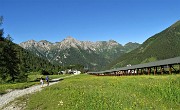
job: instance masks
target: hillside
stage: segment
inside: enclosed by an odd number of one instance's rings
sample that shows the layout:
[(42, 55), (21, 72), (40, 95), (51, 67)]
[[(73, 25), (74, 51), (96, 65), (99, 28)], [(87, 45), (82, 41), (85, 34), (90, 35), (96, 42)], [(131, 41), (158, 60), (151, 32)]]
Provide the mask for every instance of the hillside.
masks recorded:
[(111, 62), (120, 55), (120, 56), (138, 47), (141, 44), (135, 43), (128, 43), (127, 45), (123, 46), (115, 41), (114, 40), (104, 41), (91, 42), (89, 41), (81, 41), (77, 40), (72, 37), (68, 37), (66, 38), (60, 42), (52, 43), (45, 40), (42, 40), (38, 42), (33, 40), (31, 40), (24, 42), (20, 43), (20, 46), (36, 54), (37, 55), (47, 59), (53, 63), (58, 64), (63, 66), (68, 65), (80, 64), (91, 69), (92, 70), (99, 70), (103, 68), (108, 64)]
[(15, 44), (15, 47), (20, 54), (20, 56), (19, 57), (21, 62), (20, 65), (24, 64), (26, 65), (24, 65), (27, 70), (25, 70), (30, 72), (33, 71), (45, 70), (53, 72), (54, 70), (54, 72), (58, 72), (58, 66), (56, 65), (54, 65), (46, 59), (41, 57), (39, 57), (36, 55), (26, 50), (19, 46), (20, 45)]
[(180, 21), (175, 22), (173, 25), (159, 33), (156, 34), (148, 39), (140, 46), (136, 49), (128, 53), (121, 56), (114, 61), (108, 66), (112, 68), (118, 67), (122, 67), (127, 65), (128, 64), (134, 65), (135, 64), (145, 63), (154, 61), (159, 60), (175, 57), (180, 56), (180, 35)]
[(45, 71), (49, 71), (49, 73), (56, 72), (57, 74), (58, 70), (58, 66), (54, 65), (53, 65), (46, 59), (39, 57), (36, 55), (30, 52), (29, 52), (18, 45), (12, 42), (12, 38), (9, 36), (5, 38), (1, 36), (3, 35), (1, 33), (0, 40), (0, 81), (11, 81), (12, 79), (13, 83), (15, 81), (25, 81), (27, 77), (27, 73), (35, 71), (35, 72), (45, 70)]

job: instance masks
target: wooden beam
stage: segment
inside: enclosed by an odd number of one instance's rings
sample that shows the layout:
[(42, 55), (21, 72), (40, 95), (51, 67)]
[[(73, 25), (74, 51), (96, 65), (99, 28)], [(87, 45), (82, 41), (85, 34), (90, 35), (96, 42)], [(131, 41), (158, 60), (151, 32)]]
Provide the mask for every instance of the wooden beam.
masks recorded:
[(157, 67), (154, 67), (154, 75), (156, 75), (157, 69)]
[(125, 70), (123, 70), (123, 75), (122, 73), (123, 77), (125, 74)]
[(169, 74), (172, 74), (172, 65), (168, 65), (169, 67)]
[(142, 68), (142, 73), (144, 76), (144, 68)]
[(148, 68), (148, 75), (150, 75), (151, 69), (152, 68)]
[(141, 69), (139, 69), (139, 75), (141, 75)]
[(177, 75), (177, 72), (175, 68), (174, 68), (172, 64), (172, 70), (173, 68)]
[(141, 75), (143, 75), (143, 68), (141, 68)]
[(143, 69), (141, 67), (141, 69), (140, 73), (141, 71), (140, 75), (144, 74), (143, 73)]
[(136, 75), (136, 69), (134, 69), (134, 75)]
[(162, 65), (161, 68), (161, 74), (163, 74), (164, 69)]

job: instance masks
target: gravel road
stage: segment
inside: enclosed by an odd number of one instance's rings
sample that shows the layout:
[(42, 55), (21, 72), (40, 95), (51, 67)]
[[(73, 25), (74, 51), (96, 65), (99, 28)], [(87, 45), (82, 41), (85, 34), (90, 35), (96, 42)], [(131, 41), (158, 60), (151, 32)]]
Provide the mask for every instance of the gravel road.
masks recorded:
[[(15, 90), (8, 93), (0, 96), (0, 109), (4, 108), (2, 107), (4, 106), (15, 99), (24, 95), (32, 93), (39, 91), (41, 91), (43, 88), (42, 89), (41, 85), (35, 85), (37, 86), (32, 86), (28, 88), (20, 90)], [(59, 82), (60, 80), (65, 78), (75, 76), (73, 75), (69, 76), (64, 77), (51, 80), (50, 84), (48, 85), (50, 86)], [(48, 84), (44, 84), (44, 88), (46, 85)]]

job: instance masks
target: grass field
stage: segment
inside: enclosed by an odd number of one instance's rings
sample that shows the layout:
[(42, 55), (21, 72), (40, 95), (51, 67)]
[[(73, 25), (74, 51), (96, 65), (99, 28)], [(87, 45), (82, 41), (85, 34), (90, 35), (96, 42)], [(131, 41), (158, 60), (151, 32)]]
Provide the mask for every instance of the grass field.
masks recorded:
[[(28, 81), (23, 83), (6, 83), (0, 84), (0, 94), (4, 94), (8, 92), (9, 91), (16, 89), (23, 89), (29, 87), (33, 85), (39, 84), (39, 80), (36, 79), (43, 77), (45, 79), (46, 76), (40, 75), (29, 75), (28, 77)], [(58, 78), (63, 77), (68, 75), (48, 75), (50, 79)]]
[(79, 75), (73, 77), (62, 80), (61, 82), (55, 85), (46, 88), (40, 92), (37, 93), (30, 96), (27, 102), (27, 109), (30, 110), (122, 110), (120, 109), (127, 110), (137, 110), (141, 109), (146, 110), (177, 110), (180, 108), (180, 75), (175, 75), (153, 76), (125, 76), (121, 77), (109, 76), (102, 77), (86, 75)]

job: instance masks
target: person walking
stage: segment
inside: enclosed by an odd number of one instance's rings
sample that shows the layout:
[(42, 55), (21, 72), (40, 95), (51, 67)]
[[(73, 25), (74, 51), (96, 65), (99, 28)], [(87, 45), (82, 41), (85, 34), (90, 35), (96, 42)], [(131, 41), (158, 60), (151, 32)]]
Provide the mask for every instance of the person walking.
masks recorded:
[(40, 80), (41, 86), (42, 88), (44, 84), (44, 82), (42, 76)]
[(49, 77), (47, 75), (46, 78), (47, 86), (49, 86)]

